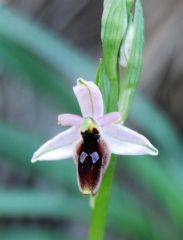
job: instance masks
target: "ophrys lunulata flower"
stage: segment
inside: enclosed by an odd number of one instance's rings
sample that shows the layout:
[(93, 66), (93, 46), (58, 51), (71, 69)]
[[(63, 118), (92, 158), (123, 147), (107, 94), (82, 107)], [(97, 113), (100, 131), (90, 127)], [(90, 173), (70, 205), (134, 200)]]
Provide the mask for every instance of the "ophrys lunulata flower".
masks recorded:
[(62, 132), (41, 146), (34, 154), (32, 158), (32, 162), (44, 160), (59, 160), (73, 157), (77, 170), (78, 185), (81, 192), (85, 194), (95, 194), (98, 190), (104, 173), (109, 163), (111, 153), (122, 155), (145, 155), (143, 154), (157, 155), (158, 151), (144, 136), (120, 124), (120, 113), (116, 112), (108, 113), (104, 115), (104, 109), (102, 95), (98, 87), (92, 82), (82, 80), (84, 79), (79, 79), (76, 86), (73, 89), (80, 106), (82, 117), (74, 114), (62, 114), (58, 116), (58, 122), (64, 126), (70, 126), (70, 128)]

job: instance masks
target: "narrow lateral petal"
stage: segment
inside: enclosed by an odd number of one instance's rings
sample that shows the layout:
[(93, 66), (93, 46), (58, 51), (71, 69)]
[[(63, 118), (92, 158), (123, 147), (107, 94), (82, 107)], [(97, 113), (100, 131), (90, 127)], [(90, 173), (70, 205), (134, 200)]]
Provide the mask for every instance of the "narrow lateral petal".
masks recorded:
[(44, 160), (59, 160), (71, 157), (73, 154), (73, 150), (75, 145), (79, 139), (80, 137), (79, 133), (79, 129), (75, 127), (72, 127), (65, 131), (64, 131), (42, 145), (34, 154), (31, 161), (34, 162)]
[(71, 126), (80, 127), (81, 123), (82, 125), (83, 118), (80, 116), (73, 114), (60, 114), (58, 117), (58, 124), (60, 124), (64, 126)]
[(128, 128), (118, 124), (111, 124), (103, 128), (103, 132), (104, 138), (108, 144), (110, 148), (111, 152), (120, 155), (147, 155), (145, 154), (154, 155), (158, 155), (158, 151), (149, 141), (149, 140), (142, 135)]
[(103, 127), (112, 123), (114, 123), (119, 122), (121, 118), (121, 114), (118, 112), (110, 112), (112, 113), (108, 113), (98, 119), (97, 118), (97, 123), (102, 127)]
[(78, 83), (73, 89), (79, 104), (83, 117), (91, 117), (95, 119), (96, 119), (102, 116), (104, 111), (102, 95), (97, 85), (90, 81), (86, 81), (82, 79), (78, 79)]

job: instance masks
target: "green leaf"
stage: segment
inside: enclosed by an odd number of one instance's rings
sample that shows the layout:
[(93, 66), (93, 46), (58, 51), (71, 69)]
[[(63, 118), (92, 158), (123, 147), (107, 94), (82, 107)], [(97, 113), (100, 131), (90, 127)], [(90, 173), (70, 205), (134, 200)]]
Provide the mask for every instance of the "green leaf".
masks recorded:
[[(88, 79), (88, 77), (93, 80), (95, 76), (96, 66), (89, 58), (86, 59), (84, 54), (74, 48), (67, 42), (60, 38), (59, 38), (52, 33), (42, 27), (41, 28), (37, 22), (32, 22), (12, 8), (8, 7), (0, 7), (0, 39), (2, 37), (13, 43), (18, 45), (35, 55), (44, 62), (51, 66), (57, 73), (61, 73), (66, 78), (74, 80), (82, 75), (84, 79)], [(68, 66), (73, 66), (68, 70)], [(85, 59), (84, 61), (81, 59)]]
[(16, 166), (23, 168), (28, 174), (32, 174), (36, 176), (42, 176), (50, 178), (54, 183), (54, 181), (58, 183), (62, 186), (65, 185), (68, 189), (72, 189), (73, 193), (77, 192), (79, 196), (79, 192), (77, 189), (76, 176), (75, 167), (72, 160), (60, 161), (48, 162), (32, 164), (30, 160), (34, 151), (46, 140), (42, 141), (36, 137), (19, 130), (20, 129), (15, 129), (6, 124), (0, 123), (0, 154), (2, 158), (1, 162), (5, 157), (5, 159), (9, 158), (11, 163)]
[(153, 139), (155, 143), (159, 144), (159, 145), (168, 156), (176, 159), (177, 160), (173, 162), (181, 162), (182, 156), (183, 155), (182, 140), (180, 135), (176, 127), (162, 110), (145, 97), (144, 97), (142, 93), (137, 93), (134, 99), (130, 113), (130, 119)]
[(83, 221), (88, 219), (89, 210), (87, 206), (88, 202), (81, 198), (79, 199), (73, 196), (70, 196), (63, 193), (44, 191), (37, 190), (33, 189), (28, 190), (24, 189), (14, 189), (8, 190), (4, 189), (0, 189), (1, 202), (0, 207), (0, 217), (28, 217), (32, 218), (43, 217), (47, 217), (57, 219), (63, 218), (65, 219), (77, 221)]
[(120, 83), (120, 95), (119, 106), (122, 117), (122, 119), (123, 123), (126, 119), (131, 106), (133, 97), (135, 93), (140, 76), (142, 64), (142, 54), (144, 42), (144, 25), (143, 12), (140, 0), (137, 0), (135, 5), (135, 9), (134, 18), (132, 23), (129, 23), (134, 25), (134, 34), (131, 49), (129, 58), (127, 66), (124, 70), (124, 76)]
[(156, 144), (160, 151), (160, 154), (165, 161), (161, 161), (162, 166), (164, 170), (168, 173), (170, 178), (176, 182), (181, 188), (182, 184), (181, 183), (183, 179), (182, 174), (182, 163), (181, 161), (183, 153), (183, 145), (181, 137), (178, 131), (172, 122), (168, 118), (168, 116), (155, 105), (141, 94), (140, 95), (137, 93), (134, 100), (130, 114), (130, 117), (134, 123), (146, 132)]
[[(136, 192), (132, 191), (122, 183), (114, 184), (113, 190), (111, 195), (111, 199), (109, 207), (109, 215), (107, 221), (107, 226), (113, 226), (116, 232), (120, 234), (129, 236), (130, 235), (132, 239), (142, 239), (147, 240), (145, 239), (162, 240), (172, 240), (172, 238), (181, 239), (175, 225), (169, 223), (169, 219), (164, 216), (159, 214), (159, 209), (153, 208), (151, 202), (144, 202), (141, 197)], [(124, 166), (124, 160), (123, 163), (123, 172), (125, 171)], [(118, 161), (117, 167), (120, 166)], [(121, 184), (123, 185), (121, 188)]]
[[(142, 184), (146, 186), (149, 190), (151, 194), (154, 194), (155, 198), (160, 202), (161, 202), (162, 207), (168, 212), (171, 217), (178, 225), (182, 226), (183, 222), (183, 218), (182, 214), (183, 210), (183, 205), (182, 201), (183, 193), (181, 189), (175, 184), (174, 180), (170, 182), (169, 180), (169, 176), (164, 172), (163, 168), (158, 165), (156, 161), (151, 158), (146, 156), (147, 157), (127, 157), (125, 158), (125, 162), (121, 163), (121, 167), (123, 166), (124, 169), (124, 164), (131, 170), (133, 175), (135, 174), (135, 176), (139, 179)], [(160, 159), (156, 160), (160, 162)]]
[[(142, 95), (137, 94), (134, 101), (132, 105), (132, 110), (130, 114), (131, 119), (135, 119), (133, 121), (151, 137), (157, 145), (160, 151), (160, 154), (158, 158), (158, 163), (155, 159), (154, 162), (145, 160), (143, 162), (143, 167), (140, 160), (136, 162), (136, 159), (132, 160), (128, 165), (135, 168), (137, 172), (142, 178), (143, 183), (143, 175), (145, 184), (147, 181), (144, 175), (148, 171), (148, 177), (150, 182), (155, 184), (154, 181), (156, 181), (156, 188), (153, 188), (154, 193), (156, 194), (156, 189), (161, 195), (160, 200), (164, 201), (169, 210), (173, 215), (177, 214), (176, 218), (182, 220), (181, 213), (179, 216), (180, 211), (176, 211), (176, 206), (181, 205), (180, 200), (183, 193), (182, 188), (182, 170), (183, 166), (181, 161), (183, 153), (183, 144), (179, 134), (175, 127), (172, 123), (163, 112), (161, 112), (158, 108)], [(171, 206), (169, 199), (172, 199), (172, 195), (177, 199), (172, 201), (178, 201), (179, 203)], [(180, 210), (183, 207), (178, 206)], [(156, 173), (159, 175), (155, 177)]]
[(19, 226), (12, 226), (8, 225), (7, 227), (0, 227), (0, 238), (4, 240), (46, 240), (60, 240), (60, 239), (64, 240), (68, 240), (71, 238), (64, 236), (66, 235), (62, 233), (62, 231), (47, 229), (42, 227), (42, 229), (37, 226), (36, 227), (32, 226), (25, 226), (27, 225)]
[(11, 69), (12, 73), (14, 72), (18, 75), (25, 76), (24, 80), (30, 79), (33, 85), (40, 91), (44, 91), (50, 99), (54, 97), (55, 102), (59, 106), (63, 105), (63, 99), (66, 108), (72, 110), (70, 109), (76, 108), (76, 105), (72, 91), (66, 91), (64, 85), (65, 87), (65, 81), (61, 75), (59, 75), (54, 71), (45, 63), (32, 54), (21, 47), (19, 47), (6, 39), (0, 37), (0, 61), (9, 69)]

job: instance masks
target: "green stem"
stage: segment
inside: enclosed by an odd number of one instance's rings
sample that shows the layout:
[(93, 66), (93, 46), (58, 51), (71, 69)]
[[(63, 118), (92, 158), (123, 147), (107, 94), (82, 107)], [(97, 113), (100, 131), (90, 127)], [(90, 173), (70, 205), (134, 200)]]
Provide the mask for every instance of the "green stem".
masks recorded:
[(105, 225), (107, 212), (108, 208), (109, 199), (112, 186), (114, 172), (116, 164), (116, 156), (112, 155), (111, 159), (110, 164), (103, 178), (103, 180), (100, 188), (94, 200), (94, 207), (92, 211), (91, 219), (88, 236), (88, 240), (94, 240), (92, 239), (102, 240), (104, 236)]

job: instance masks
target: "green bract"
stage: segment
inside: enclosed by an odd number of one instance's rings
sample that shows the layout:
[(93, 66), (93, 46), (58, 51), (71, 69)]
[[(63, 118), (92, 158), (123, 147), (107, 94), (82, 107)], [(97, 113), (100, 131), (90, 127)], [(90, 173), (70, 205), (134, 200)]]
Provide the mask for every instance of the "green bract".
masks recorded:
[(129, 57), (127, 65), (124, 70), (124, 76), (122, 80), (120, 82), (120, 92), (119, 109), (122, 115), (122, 119), (123, 123), (126, 120), (133, 97), (136, 90), (137, 84), (139, 80), (141, 71), (142, 63), (142, 54), (144, 42), (144, 24), (143, 13), (141, 4), (140, 0), (137, 0), (135, 6), (135, 10), (134, 17), (132, 20), (132, 24), (130, 21), (128, 28), (129, 27), (130, 28), (133, 23), (133, 28), (134, 30)]
[(100, 59), (100, 60), (96, 76), (96, 83), (99, 87), (101, 91), (103, 98), (104, 104), (104, 108), (106, 112), (108, 108), (109, 98), (109, 80), (105, 70), (105, 66), (103, 62), (103, 59)]
[(127, 25), (127, 15), (126, 0), (104, 0), (104, 9), (102, 19), (102, 31), (101, 36), (102, 40), (103, 58), (105, 69), (110, 82), (109, 111), (117, 111), (117, 105), (119, 94), (119, 66), (118, 62), (119, 56), (119, 51), (122, 40), (125, 34), (126, 29)]

